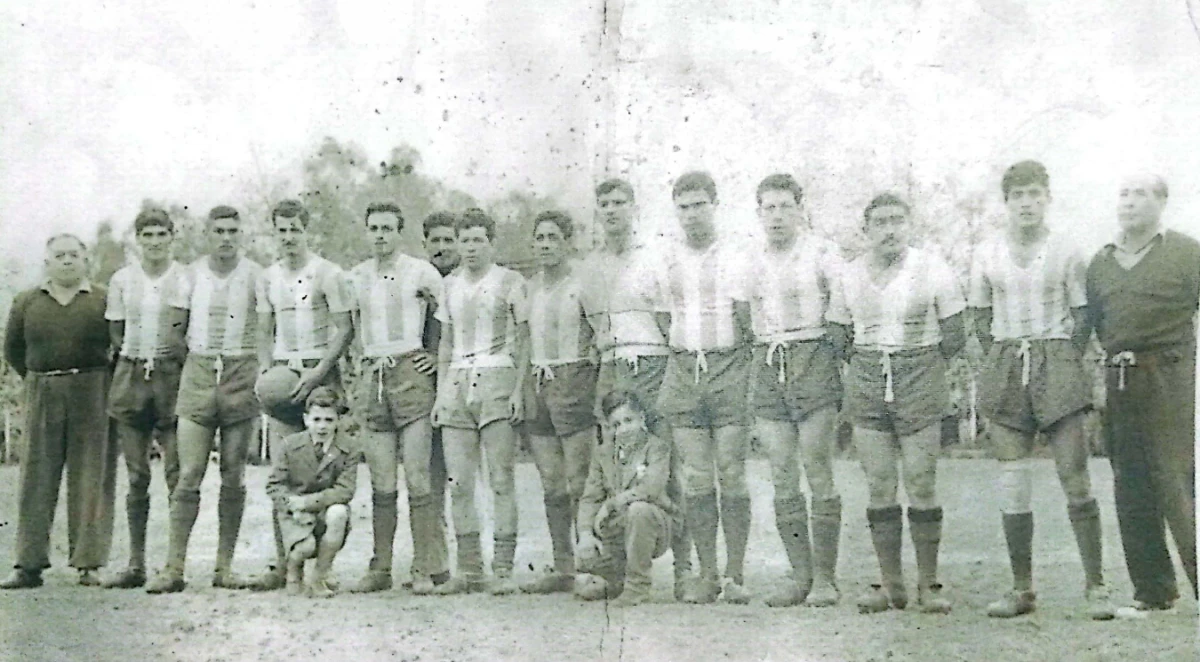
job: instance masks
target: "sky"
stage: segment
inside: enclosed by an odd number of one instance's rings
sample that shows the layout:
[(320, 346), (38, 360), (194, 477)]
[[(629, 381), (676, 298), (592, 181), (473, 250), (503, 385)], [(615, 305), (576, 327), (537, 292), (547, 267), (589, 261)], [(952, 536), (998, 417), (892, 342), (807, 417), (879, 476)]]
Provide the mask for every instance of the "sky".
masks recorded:
[[(719, 182), (722, 223), (736, 236), (753, 237), (753, 186), (771, 171), (793, 171), (805, 185), (814, 222), (830, 228), (853, 223), (873, 193), (910, 185), (984, 191), (991, 213), (1000, 211), (999, 178), (1005, 166), (1024, 157), (1042, 160), (1052, 173), (1052, 221), (1095, 248), (1115, 231), (1115, 191), (1120, 174), (1131, 169), (1159, 171), (1171, 182), (1167, 223), (1200, 236), (1200, 39), (1183, 0), (1143, 4), (1134, 12), (1117, 0), (1086, 3), (1006, 0), (836, 3), (753, 0), (735, 5), (714, 0), (517, 2), (398, 0), (380, 4), (341, 0), (170, 3), (82, 0), (8, 0), (0, 10), (0, 54), (6, 86), (0, 102), (0, 253), (15, 259), (35, 259), (46, 236), (65, 229), (90, 236), (103, 218), (128, 226), (144, 198), (179, 202), (197, 210), (245, 198), (265, 181), (297, 181), (299, 163), (326, 135), (357, 144), (381, 159), (400, 142), (420, 150), (424, 171), (485, 200), (518, 189), (553, 197), (579, 218), (591, 218), (591, 185), (604, 174), (627, 175), (637, 187), (646, 232), (672, 233), (669, 182), (686, 169), (709, 169)], [(948, 216), (947, 196), (917, 199), (918, 213)]]

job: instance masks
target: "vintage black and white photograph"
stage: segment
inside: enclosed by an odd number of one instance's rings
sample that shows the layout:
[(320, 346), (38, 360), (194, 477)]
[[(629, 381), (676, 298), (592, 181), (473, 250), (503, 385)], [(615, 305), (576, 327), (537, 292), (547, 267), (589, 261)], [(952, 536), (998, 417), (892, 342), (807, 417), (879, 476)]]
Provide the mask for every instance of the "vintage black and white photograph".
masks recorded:
[(408, 661), (1188, 661), (1197, 659), (1196, 393), (1200, 258), (1200, 0), (1057, 2), (1029, 0), (466, 1), (226, 0), (168, 4), (118, 0), (10, 0), (0, 7), (0, 417), (0, 661)]

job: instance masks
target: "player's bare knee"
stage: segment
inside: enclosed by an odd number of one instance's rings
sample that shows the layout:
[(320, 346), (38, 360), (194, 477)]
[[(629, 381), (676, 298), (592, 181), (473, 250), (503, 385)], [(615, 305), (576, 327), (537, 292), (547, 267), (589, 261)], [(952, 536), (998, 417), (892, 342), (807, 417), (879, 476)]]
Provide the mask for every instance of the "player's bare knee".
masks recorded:
[(325, 512), (325, 520), (327, 529), (332, 528), (344, 528), (349, 520), (349, 507), (344, 504), (335, 504), (328, 507)]
[(836, 498), (838, 494), (835, 483), (833, 478), (832, 471), (826, 472), (807, 472), (808, 484), (813, 500), (826, 500)]
[(906, 476), (905, 484), (906, 492), (911, 506), (920, 509), (929, 509), (937, 506), (936, 477), (932, 472), (924, 472), (910, 477)]
[(184, 464), (180, 468), (176, 486), (176, 489), (193, 490), (199, 490), (203, 480), (205, 473), (203, 466), (196, 466), (188, 464)]
[(1090, 489), (1090, 478), (1086, 465), (1082, 469), (1075, 467), (1058, 467), (1058, 474), (1060, 483), (1069, 503), (1074, 504), (1086, 502), (1091, 498)]
[(315, 555), (317, 546), (315, 538), (312, 535), (292, 547), (288, 555), (288, 560), (293, 563), (297, 563), (313, 557)]
[(723, 495), (744, 497), (748, 496), (748, 492), (745, 480), (745, 473), (744, 466), (722, 468), (718, 476), (720, 484), (721, 492)]

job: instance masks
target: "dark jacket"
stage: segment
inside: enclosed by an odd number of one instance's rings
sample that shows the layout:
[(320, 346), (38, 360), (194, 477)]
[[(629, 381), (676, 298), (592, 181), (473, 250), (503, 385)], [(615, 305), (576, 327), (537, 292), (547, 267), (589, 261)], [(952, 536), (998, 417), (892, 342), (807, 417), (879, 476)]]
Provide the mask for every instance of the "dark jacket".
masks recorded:
[(671, 473), (672, 461), (672, 449), (668, 442), (651, 435), (642, 447), (631, 452), (624, 459), (620, 458), (615, 440), (601, 445), (593, 451), (584, 491), (579, 504), (578, 521), (594, 527), (596, 517), (603, 503), (627, 491), (631, 492), (629, 502), (643, 501), (658, 506), (671, 515), (677, 515), (677, 507), (668, 494), (674, 492), (675, 482)]
[(348, 436), (339, 431), (323, 458), (319, 459), (314, 442), (307, 430), (285, 438), (282, 443), (282, 451), (276, 459), (265, 489), (279, 512), (286, 512), (288, 498), (292, 496), (315, 494), (319, 495), (308, 510), (312, 512), (320, 512), (335, 504), (349, 504), (355, 492), (360, 451), (349, 442)]

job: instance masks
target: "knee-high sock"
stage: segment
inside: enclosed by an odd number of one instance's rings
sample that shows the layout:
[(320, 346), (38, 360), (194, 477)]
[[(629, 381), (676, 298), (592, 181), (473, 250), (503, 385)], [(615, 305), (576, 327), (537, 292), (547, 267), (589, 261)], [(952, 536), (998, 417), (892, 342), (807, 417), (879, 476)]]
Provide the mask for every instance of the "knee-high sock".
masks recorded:
[(145, 568), (145, 556), (147, 529), (150, 507), (150, 500), (148, 495), (141, 495), (129, 494), (126, 503), (128, 525), (130, 536), (130, 566)]
[(716, 544), (719, 522), (717, 496), (714, 492), (704, 494), (692, 494), (687, 496), (687, 526), (695, 545), (702, 578), (714, 581), (718, 578)]
[(218, 546), (215, 566), (218, 571), (226, 571), (231, 567), (243, 517), (246, 491), (244, 487), (238, 487), (222, 485), (219, 492), (218, 503)]
[(198, 515), (200, 504), (200, 490), (190, 490), (178, 489), (170, 496), (169, 545), (167, 567), (182, 572), (185, 566), (187, 548), (191, 532)]
[(517, 540), (516, 535), (495, 535), (494, 540), (494, 546), (492, 566), (493, 573), (496, 577), (507, 578), (512, 576)]
[(1082, 503), (1069, 505), (1068, 513), (1078, 547), (1085, 575), (1086, 586), (1090, 587), (1103, 584), (1102, 558), (1102, 532), (1098, 504), (1094, 498)]
[(564, 574), (573, 574), (574, 568), (574, 554), (572, 528), (572, 498), (568, 495), (545, 495), (544, 504), (552, 546), (555, 571)]
[(438, 556), (437, 550), (445, 548), (444, 535), (437, 519), (435, 495), (430, 494), (418, 496), (410, 494), (408, 498), (410, 527), (413, 544), (413, 556), (412, 571), (414, 576), (418, 575), (431, 578), (435, 574), (445, 571), (441, 566), (443, 562)]
[(918, 509), (909, 507), (908, 512), (911, 538), (914, 546), (917, 563), (919, 586), (929, 586), (937, 584), (939, 547), (941, 538), (943, 511), (941, 507), (926, 509)]
[(1002, 515), (1004, 532), (1010, 559), (1013, 577), (1014, 590), (1023, 591), (1031, 590), (1033, 586), (1032, 567), (1032, 542), (1034, 531), (1034, 518), (1031, 512), (1024, 513), (1006, 513)]
[(836, 586), (836, 571), (838, 560), (840, 539), (842, 504), (840, 497), (834, 497), (829, 499), (813, 500), (811, 511), (813, 575), (814, 580), (819, 579)]
[[(397, 492), (372, 492), (372, 501), (373, 557), (370, 564), (372, 570), (389, 574), (392, 572), (394, 539), (397, 527)], [(418, 548), (414, 538), (414, 551)]]
[(794, 581), (806, 590), (812, 587), (812, 558), (809, 534), (808, 512), (806, 500), (803, 495), (793, 498), (775, 499), (775, 516), (778, 532), (793, 573)]
[(457, 546), (457, 564), (459, 574), (468, 580), (476, 581), (482, 578), (482, 553), (479, 533), (473, 533), (461, 534), (456, 536)]
[(744, 561), (749, 535), (751, 519), (751, 504), (748, 496), (727, 496), (723, 494), (720, 499), (721, 513), (721, 525), (724, 532), (727, 560), (725, 576), (733, 579), (735, 583), (742, 584), (744, 580)]
[(867, 508), (867, 514), (872, 540), (880, 566), (882, 580), (884, 585), (903, 585), (903, 576), (901, 551), (903, 527), (902, 510), (899, 505), (880, 508)]

